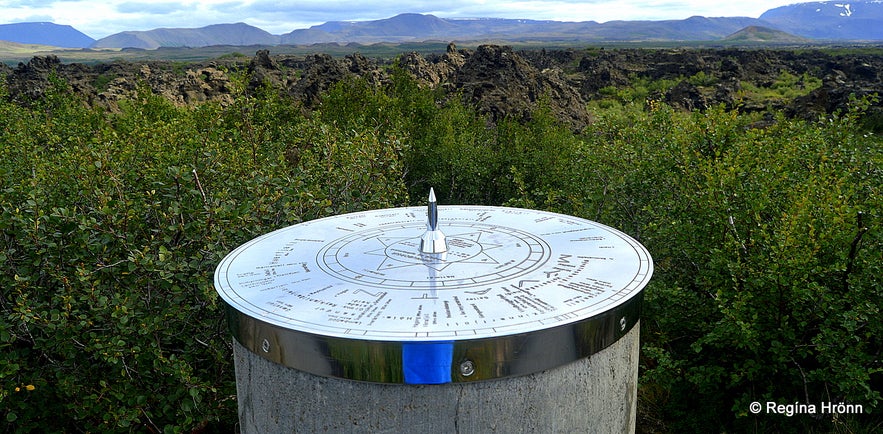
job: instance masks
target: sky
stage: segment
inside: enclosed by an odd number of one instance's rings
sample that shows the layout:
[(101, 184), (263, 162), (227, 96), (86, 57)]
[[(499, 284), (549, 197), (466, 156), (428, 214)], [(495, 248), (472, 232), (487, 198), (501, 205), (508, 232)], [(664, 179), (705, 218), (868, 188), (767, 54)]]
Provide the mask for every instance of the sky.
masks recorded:
[(706, 0), (584, 0), (580, 1), (560, 0), (518, 1), (488, 0), (461, 1), (457, 0), (369, 1), (310, 0), (296, 1), (254, 0), (192, 0), (176, 1), (152, 0), (0, 0), (0, 24), (22, 22), (50, 22), (71, 26), (95, 39), (128, 30), (149, 30), (157, 28), (195, 28), (215, 24), (243, 22), (277, 35), (331, 21), (358, 21), (388, 18), (401, 13), (416, 13), (431, 14), (441, 18), (469, 18), (484, 17), (568, 21), (655, 20), (683, 19), (696, 15), (708, 17), (758, 17), (768, 9), (800, 2), (800, 0), (732, 0), (728, 1)]

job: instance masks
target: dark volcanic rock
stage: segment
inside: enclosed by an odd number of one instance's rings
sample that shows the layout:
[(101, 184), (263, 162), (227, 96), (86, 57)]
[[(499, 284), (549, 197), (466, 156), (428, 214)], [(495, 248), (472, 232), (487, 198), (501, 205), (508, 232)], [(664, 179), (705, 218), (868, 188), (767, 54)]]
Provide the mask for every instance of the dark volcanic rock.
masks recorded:
[(686, 81), (681, 81), (665, 94), (665, 102), (673, 107), (681, 108), (690, 111), (698, 109), (703, 109), (707, 107), (708, 102), (698, 88)]
[(531, 65), (523, 58), (507, 47), (485, 45), (478, 48), (465, 62), (456, 75), (456, 88), (460, 90), (466, 100), (476, 105), (479, 112), (487, 114), (492, 122), (498, 121), (508, 116), (519, 118), (529, 118), (531, 112), (543, 100), (547, 101), (553, 113), (576, 130), (584, 128), (590, 121), (584, 102), (573, 84), (567, 82), (561, 70), (552, 68), (541, 71)]
[(28, 105), (42, 98), (50, 85), (50, 74), (62, 64), (56, 55), (41, 57), (34, 57), (26, 64), (20, 63), (10, 76), (17, 79), (8, 81), (8, 89), (11, 99), (19, 104)]
[(455, 44), (449, 44), (445, 53), (440, 56), (430, 56), (426, 58), (415, 52), (405, 54), (399, 61), (399, 65), (417, 79), (420, 84), (427, 86), (432, 87), (453, 85), (457, 72), (464, 66), (468, 54), (457, 50)]
[(6, 75), (10, 99), (20, 104), (29, 105), (43, 97), (52, 84), (52, 76), (60, 77), (69, 85), (72, 92), (81, 96), (87, 104), (104, 107), (112, 110), (116, 109), (118, 101), (135, 97), (140, 86), (146, 86), (154, 93), (165, 97), (176, 104), (194, 104), (209, 101), (228, 102), (232, 100), (229, 77), (226, 73), (212, 65), (195, 65), (182, 73), (174, 71), (174, 66), (167, 62), (131, 63), (119, 62), (89, 66), (81, 64), (62, 64), (56, 56), (35, 57), (26, 64), (21, 64)]
[(247, 71), (249, 75), (249, 88), (252, 90), (265, 85), (269, 85), (277, 88), (281, 86), (280, 75), (280, 68), (277, 62), (271, 58), (269, 50), (258, 50), (247, 66)]
[(303, 77), (295, 83), (293, 87), (290, 89), (292, 94), (304, 101), (305, 105), (309, 107), (316, 105), (319, 101), (320, 95), (334, 84), (344, 79), (350, 72), (344, 63), (336, 60), (331, 56), (327, 54), (316, 54), (308, 57), (309, 66), (303, 72)]
[[(424, 56), (416, 53), (402, 54), (397, 63), (422, 85), (443, 90), (450, 97), (462, 97), (494, 122), (507, 117), (526, 119), (542, 104), (576, 132), (592, 121), (585, 104), (594, 99), (610, 97), (609, 90), (660, 79), (679, 83), (671, 89), (652, 96), (684, 110), (700, 110), (720, 104), (744, 111), (764, 111), (771, 107), (744, 102), (739, 94), (744, 84), (762, 89), (771, 87), (785, 73), (797, 76), (805, 74), (823, 80), (823, 87), (792, 101), (777, 101), (775, 109), (785, 109), (792, 116), (813, 119), (848, 109), (851, 95), (860, 97), (883, 93), (883, 56), (870, 54), (837, 54), (823, 50), (800, 50), (678, 49), (664, 50), (634, 49), (536, 50), (515, 52), (509, 47), (488, 45), (464, 51), (451, 44), (445, 53)], [(300, 101), (307, 108), (316, 106), (322, 93), (346, 77), (358, 76), (378, 87), (389, 83), (389, 63), (355, 53), (339, 59), (322, 53), (306, 56), (274, 56), (268, 51), (258, 51), (252, 59), (226, 59), (180, 68), (180, 64), (157, 61), (139, 63), (117, 62), (93, 65), (61, 63), (56, 56), (36, 57), (14, 68), (2, 67), (0, 75), (7, 78), (8, 99), (27, 106), (45, 96), (54, 75), (64, 80), (87, 104), (115, 109), (120, 100), (134, 97), (143, 87), (178, 104), (193, 104), (214, 101), (224, 104), (232, 101), (231, 73), (247, 73), (247, 92), (267, 85)], [(870, 110), (883, 112), (882, 104), (876, 101)]]
[[(865, 97), (875, 97), (883, 90), (880, 85), (872, 86), (864, 81), (856, 80), (840, 70), (835, 70), (824, 77), (822, 86), (806, 95), (794, 99), (786, 111), (787, 116), (813, 121), (830, 114), (837, 112), (845, 113), (850, 108), (855, 99)], [(878, 101), (876, 105), (872, 106), (868, 109), (869, 115), (880, 117), (883, 112), (883, 108)], [(876, 71), (871, 75), (876, 77)]]

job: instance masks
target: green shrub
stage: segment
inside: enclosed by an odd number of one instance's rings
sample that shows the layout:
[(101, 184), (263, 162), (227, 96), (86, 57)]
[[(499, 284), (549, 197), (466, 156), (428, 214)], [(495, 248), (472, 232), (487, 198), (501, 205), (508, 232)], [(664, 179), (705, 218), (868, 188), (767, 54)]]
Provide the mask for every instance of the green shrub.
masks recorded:
[(755, 105), (780, 105), (801, 96), (806, 95), (822, 86), (822, 80), (807, 73), (798, 76), (783, 70), (777, 78), (770, 83), (758, 84), (745, 81), (741, 82), (737, 98), (746, 102), (750, 101)]
[(749, 412), (749, 402), (806, 403), (841, 402), (862, 404), (868, 412), (879, 407), (881, 370), (879, 359), (881, 324), (878, 320), (883, 294), (880, 278), (881, 148), (879, 140), (858, 130), (856, 112), (817, 125), (778, 117), (775, 126), (763, 130), (748, 128), (751, 118), (718, 109), (684, 115), (658, 105), (648, 113), (635, 113), (627, 120), (632, 128), (622, 128), (622, 121), (598, 124), (601, 141), (595, 149), (603, 159), (586, 185), (600, 184), (586, 201), (606, 201), (597, 217), (624, 229), (640, 239), (653, 254), (657, 270), (646, 294), (642, 391), (657, 398), (651, 405), (664, 415), (666, 427), (674, 432), (718, 429), (744, 431), (753, 429), (795, 431), (832, 429), (850, 416), (823, 415), (821, 422), (809, 417), (782, 418)]
[(303, 118), (295, 104), (265, 95), (258, 98), (240, 95), (232, 106), (177, 107), (143, 89), (138, 98), (123, 105), (123, 112), (115, 116), (90, 110), (61, 90), (33, 110), (2, 103), (0, 170), (4, 179), (0, 223), (0, 309), (0, 418), (8, 431), (187, 431), (210, 426), (233, 427), (237, 415), (229, 339), (222, 309), (212, 285), (214, 268), (225, 254), (253, 236), (307, 219), (373, 207), (407, 204), (401, 165), (402, 143), (394, 136), (368, 131), (344, 131)]

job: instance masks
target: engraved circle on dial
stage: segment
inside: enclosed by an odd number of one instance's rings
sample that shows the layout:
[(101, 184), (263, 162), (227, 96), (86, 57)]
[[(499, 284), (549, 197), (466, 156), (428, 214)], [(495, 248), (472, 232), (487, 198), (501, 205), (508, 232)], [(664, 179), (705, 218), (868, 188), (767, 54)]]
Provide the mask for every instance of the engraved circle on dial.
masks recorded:
[(441, 339), (477, 339), (529, 332), (586, 320), (629, 302), (645, 286), (654, 269), (648, 252), (636, 241), (614, 229), (595, 222), (564, 215), (515, 208), (439, 206), (439, 228), (446, 235), (447, 251), (443, 254), (421, 254), (419, 243), (426, 229), (425, 208), (417, 207), (358, 212), (300, 223), (258, 237), (238, 247), (223, 259), (215, 271), (215, 285), (220, 295), (238, 314), (284, 329), (318, 335), (361, 340), (430, 341)]
[(416, 223), (369, 229), (356, 232), (328, 243), (317, 255), (317, 264), (328, 274), (349, 282), (386, 289), (419, 290), (441, 290), (463, 288), (504, 282), (529, 273), (544, 265), (550, 257), (550, 248), (545, 241), (532, 234), (514, 228), (471, 222), (448, 222), (444, 228), (448, 250), (443, 255), (420, 253), (420, 236), (426, 225)]

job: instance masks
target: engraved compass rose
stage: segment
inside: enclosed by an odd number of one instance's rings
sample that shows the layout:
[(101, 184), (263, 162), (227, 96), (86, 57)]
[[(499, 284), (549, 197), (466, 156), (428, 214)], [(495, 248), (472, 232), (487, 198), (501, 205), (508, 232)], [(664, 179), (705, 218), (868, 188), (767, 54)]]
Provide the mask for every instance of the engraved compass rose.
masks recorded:
[(438, 272), (442, 272), (450, 266), (458, 263), (469, 264), (499, 264), (498, 260), (492, 255), (492, 250), (501, 248), (503, 244), (481, 243), (482, 231), (460, 234), (454, 237), (448, 236), (446, 240), (449, 250), (443, 253), (424, 253), (419, 251), (420, 240), (413, 237), (403, 238), (379, 237), (375, 239), (384, 246), (376, 250), (364, 252), (367, 255), (378, 256), (382, 258), (382, 262), (377, 266), (377, 271), (403, 268), (408, 267), (429, 267)]
[(420, 223), (406, 223), (380, 224), (365, 230), (357, 231), (329, 243), (317, 256), (318, 264), (324, 271), (346, 281), (389, 289), (445, 289), (464, 288), (495, 283), (525, 274), (543, 265), (550, 258), (550, 250), (543, 240), (527, 232), (497, 224), (487, 224), (476, 221), (443, 221), (446, 235), (439, 230), (438, 212), (434, 192), (431, 190), (427, 214), (426, 232), (420, 237)]
[[(449, 222), (445, 224), (447, 250), (442, 253), (423, 253), (420, 249), (419, 224), (408, 224), (368, 229), (354, 233), (331, 242), (318, 253), (318, 265), (329, 274), (350, 282), (390, 289), (446, 289), (461, 288), (493, 283), (519, 276), (542, 266), (549, 258), (549, 250), (544, 241), (525, 232), (496, 225), (488, 225), (478, 222)], [(432, 269), (434, 274), (427, 273), (427, 269)]]
[[(428, 206), (372, 210), (319, 219), (286, 227), (251, 240), (228, 254), (215, 270), (215, 287), (244, 325), (252, 319), (280, 330), (361, 341), (423, 341), (480, 339), (522, 334), (601, 318), (602, 313), (639, 308), (641, 290), (652, 275), (652, 260), (642, 245), (621, 232), (601, 224), (571, 216), (517, 208), (477, 206), (438, 206), (431, 190)], [(637, 320), (633, 315), (622, 328), (616, 313), (615, 326), (624, 331)]]

